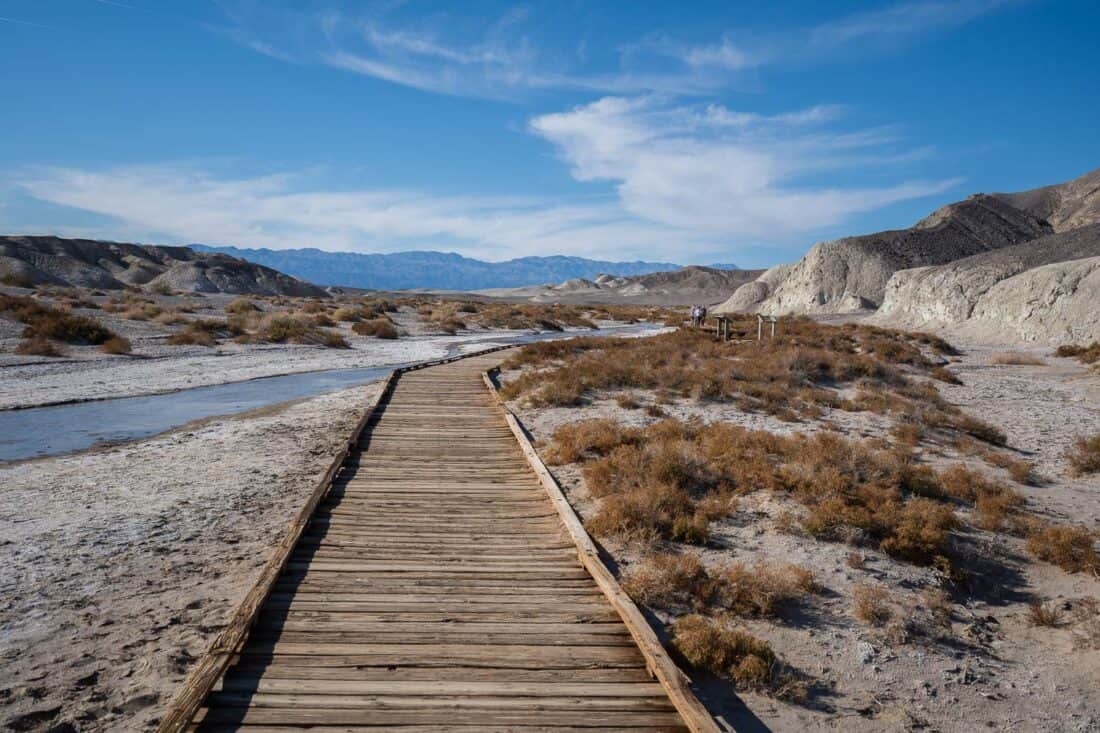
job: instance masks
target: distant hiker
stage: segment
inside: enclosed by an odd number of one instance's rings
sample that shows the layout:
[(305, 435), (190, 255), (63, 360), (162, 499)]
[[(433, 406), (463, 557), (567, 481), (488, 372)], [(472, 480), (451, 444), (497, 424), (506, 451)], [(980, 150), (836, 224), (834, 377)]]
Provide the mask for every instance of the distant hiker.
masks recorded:
[(705, 326), (707, 315), (707, 308), (704, 306), (699, 306), (699, 312), (700, 326)]
[(697, 305), (692, 305), (690, 311), (692, 327), (697, 329), (701, 324), (701, 307)]

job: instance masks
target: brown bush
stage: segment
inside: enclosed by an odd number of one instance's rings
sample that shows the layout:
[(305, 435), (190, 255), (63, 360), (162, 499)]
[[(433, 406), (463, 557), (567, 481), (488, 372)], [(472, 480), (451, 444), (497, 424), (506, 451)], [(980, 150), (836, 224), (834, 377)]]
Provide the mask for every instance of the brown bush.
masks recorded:
[(1028, 365), (1032, 366), (1045, 365), (1046, 363), (1042, 358), (1022, 352), (1004, 352), (995, 354), (991, 358), (991, 363), (995, 365)]
[(353, 324), (352, 331), (360, 335), (392, 340), (399, 338), (399, 333), (395, 325), (386, 316), (369, 320), (365, 320)]
[(273, 343), (293, 343), (323, 346), (329, 348), (350, 348), (346, 340), (339, 334), (315, 326), (299, 318), (283, 314), (268, 314), (262, 319), (256, 332), (249, 335), (246, 340), (250, 342)]
[(24, 338), (42, 337), (72, 344), (83, 344), (100, 345), (116, 335), (93, 318), (76, 315), (56, 309), (49, 309), (45, 312), (31, 319), (22, 334)]
[(1100, 570), (1100, 565), (1095, 548), (1096, 538), (1090, 530), (1083, 526), (1058, 525), (1039, 522), (1033, 522), (1028, 532), (1026, 547), (1036, 558), (1054, 564), (1071, 573), (1086, 571), (1093, 572)]
[(1100, 342), (1094, 342), (1088, 346), (1074, 345), (1064, 345), (1059, 347), (1055, 353), (1056, 356), (1063, 357), (1070, 357), (1075, 358), (1085, 364), (1092, 364), (1100, 361)]
[(861, 621), (870, 625), (881, 626), (885, 624), (893, 618), (894, 613), (889, 601), (889, 593), (882, 587), (860, 584), (855, 584), (852, 590), (852, 607), (853, 615)]
[(755, 617), (774, 617), (781, 607), (802, 601), (808, 596), (821, 590), (811, 571), (793, 564), (780, 564), (760, 561), (749, 567), (739, 562), (730, 566), (719, 576), (715, 587), (719, 606), (735, 615)]
[(1028, 621), (1032, 626), (1041, 627), (1056, 627), (1061, 625), (1063, 621), (1063, 613), (1061, 608), (1055, 604), (1045, 604), (1039, 601), (1035, 601), (1029, 605), (1027, 617)]
[(113, 336), (103, 342), (100, 346), (101, 351), (108, 354), (119, 355), (131, 353), (132, 346), (129, 340), (120, 336)]
[(726, 627), (701, 615), (689, 615), (677, 619), (672, 625), (672, 644), (688, 663), (695, 667), (707, 670), (714, 674), (732, 680), (740, 689), (759, 689), (771, 685), (776, 664), (776, 655), (767, 643), (742, 630)]
[(944, 367), (937, 366), (932, 368), (929, 373), (932, 378), (945, 383), (955, 385), (962, 385), (963, 383), (961, 379), (951, 371)]
[(224, 311), (229, 314), (242, 315), (246, 315), (250, 313), (260, 312), (261, 308), (251, 301), (245, 298), (236, 298), (224, 307)]
[(623, 427), (616, 421), (608, 419), (590, 419), (560, 426), (554, 433), (551, 446), (546, 452), (547, 462), (553, 465), (572, 463), (581, 459), (606, 455), (612, 449), (628, 441), (628, 436), (632, 431)]
[(617, 535), (622, 537), (647, 541), (657, 538), (676, 540), (703, 545), (709, 538), (709, 518), (696, 512), (695, 503), (686, 491), (658, 484), (651, 484), (635, 489), (607, 496), (600, 504), (596, 513), (586, 524), (595, 535)]
[(149, 302), (145, 302), (132, 305), (121, 312), (121, 317), (127, 320), (144, 321), (152, 320), (161, 314), (164, 310), (159, 305)]
[(616, 399), (616, 404), (623, 409), (637, 409), (641, 407), (641, 404), (636, 397), (630, 394), (621, 394)]
[(64, 352), (55, 344), (45, 337), (35, 336), (21, 341), (15, 348), (15, 353), (21, 355), (30, 355), (50, 357), (59, 357), (64, 355)]
[(1071, 475), (1078, 476), (1100, 472), (1100, 433), (1089, 436), (1078, 438), (1066, 455)]
[(165, 342), (169, 345), (196, 345), (208, 347), (212, 347), (217, 345), (217, 340), (211, 330), (194, 325), (190, 325), (185, 329), (168, 337)]
[(703, 610), (710, 602), (716, 586), (698, 557), (689, 553), (680, 554), (661, 553), (647, 556), (641, 563), (631, 567), (622, 580), (622, 587), (635, 601), (650, 607), (675, 612), (681, 612), (686, 609)]

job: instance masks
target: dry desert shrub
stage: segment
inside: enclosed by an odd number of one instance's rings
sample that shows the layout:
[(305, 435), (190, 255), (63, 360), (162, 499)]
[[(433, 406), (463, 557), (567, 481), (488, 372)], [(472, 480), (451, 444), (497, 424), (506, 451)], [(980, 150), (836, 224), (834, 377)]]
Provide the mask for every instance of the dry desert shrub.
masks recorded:
[(554, 432), (552, 444), (546, 454), (547, 462), (553, 465), (558, 465), (572, 463), (582, 459), (606, 455), (610, 450), (629, 441), (629, 435), (636, 431), (626, 428), (616, 421), (609, 419), (591, 419), (563, 425)]
[(1054, 564), (1071, 573), (1100, 571), (1100, 564), (1095, 549), (1096, 537), (1087, 527), (1081, 526), (1051, 524), (1035, 521), (1027, 533), (1026, 545), (1029, 552), (1039, 559)]
[(293, 343), (322, 346), (328, 348), (350, 348), (346, 340), (339, 334), (316, 326), (304, 320), (285, 314), (267, 314), (261, 318), (256, 331), (242, 336), (238, 340), (247, 343)]
[(797, 565), (786, 563), (770, 563), (761, 561), (750, 566), (740, 563), (732, 564), (721, 573), (716, 584), (717, 605), (736, 615), (754, 617), (774, 617), (781, 607), (797, 603), (816, 593), (820, 592), (821, 588), (811, 571)]
[(767, 643), (740, 629), (728, 627), (721, 623), (697, 614), (680, 617), (672, 625), (672, 644), (690, 665), (733, 681), (740, 689), (758, 689), (766, 687), (772, 682), (773, 670), (776, 664), (776, 655)]
[(236, 298), (225, 306), (224, 310), (227, 314), (236, 315), (244, 315), (261, 311), (260, 307), (246, 298)]
[[(644, 339), (615, 339), (592, 337), (528, 345), (507, 361), (507, 368), (524, 368), (522, 373), (502, 390), (506, 399), (522, 398), (534, 406), (577, 406), (600, 392), (626, 392), (644, 389), (679, 398), (700, 401), (732, 402), (745, 411), (766, 413), (788, 421), (820, 417), (824, 409), (867, 410), (888, 414), (919, 426), (924, 431), (964, 433), (995, 444), (1005, 443), (1002, 432), (965, 414), (941, 398), (930, 380), (918, 381), (915, 376), (928, 373), (936, 365), (924, 354), (921, 336), (857, 325), (831, 326), (794, 318), (787, 320), (785, 335), (765, 342), (718, 342), (698, 331), (682, 330)], [(853, 388), (854, 397), (842, 398), (840, 389)], [(748, 319), (740, 327), (747, 330)]]
[(1089, 436), (1078, 438), (1066, 455), (1071, 475), (1078, 477), (1084, 475), (1100, 472), (1100, 433)]
[(631, 410), (640, 408), (642, 406), (638, 399), (629, 393), (620, 395), (616, 399), (616, 404), (623, 409), (629, 409)]
[(889, 600), (889, 593), (882, 587), (863, 584), (856, 584), (852, 590), (852, 611), (854, 616), (864, 623), (875, 626), (883, 626), (893, 618), (894, 613)]
[(1085, 364), (1092, 364), (1100, 361), (1100, 342), (1094, 342), (1086, 346), (1078, 345), (1065, 345), (1061, 346), (1056, 350), (1055, 355), (1061, 357), (1071, 357), (1076, 359)]
[(962, 385), (963, 383), (961, 379), (951, 371), (945, 367), (938, 366), (932, 368), (929, 372), (929, 374), (932, 378), (945, 383), (955, 385)]
[(87, 316), (76, 315), (66, 309), (44, 305), (32, 298), (25, 296), (10, 296), (0, 294), (0, 313), (26, 324), (21, 336), (25, 339), (43, 338), (73, 344), (86, 344), (99, 345), (116, 335), (95, 319)]
[(15, 353), (21, 355), (29, 355), (51, 357), (59, 357), (64, 355), (63, 350), (56, 344), (45, 338), (40, 336), (36, 336), (21, 341), (15, 348)]
[(131, 305), (120, 313), (121, 317), (127, 320), (142, 321), (152, 320), (161, 314), (164, 310), (159, 305), (149, 302), (144, 302)]
[(1060, 626), (1063, 622), (1064, 618), (1062, 609), (1058, 605), (1054, 603), (1045, 604), (1040, 601), (1035, 601), (1028, 606), (1027, 619), (1030, 625), (1038, 627), (1055, 627)]
[(997, 365), (1026, 365), (1033, 366), (1044, 365), (1047, 363), (1040, 357), (1022, 352), (1004, 352), (995, 354), (991, 358), (991, 363)]
[(131, 342), (126, 338), (119, 336), (113, 336), (101, 344), (100, 348), (102, 352), (113, 355), (131, 354), (132, 348)]
[(700, 611), (708, 606), (714, 593), (714, 583), (700, 559), (692, 554), (659, 553), (648, 556), (640, 563), (632, 567), (622, 580), (622, 587), (634, 600), (647, 606), (675, 612), (689, 609)]
[(179, 309), (168, 309), (161, 312), (151, 320), (162, 325), (177, 325), (187, 323), (188, 319), (183, 316), (183, 310)]
[(192, 324), (185, 329), (168, 337), (165, 342), (169, 345), (196, 345), (210, 347), (217, 345), (217, 339), (212, 331)]
[(390, 340), (399, 338), (399, 333), (396, 327), (388, 317), (383, 316), (355, 322), (352, 326), (352, 331), (360, 335)]

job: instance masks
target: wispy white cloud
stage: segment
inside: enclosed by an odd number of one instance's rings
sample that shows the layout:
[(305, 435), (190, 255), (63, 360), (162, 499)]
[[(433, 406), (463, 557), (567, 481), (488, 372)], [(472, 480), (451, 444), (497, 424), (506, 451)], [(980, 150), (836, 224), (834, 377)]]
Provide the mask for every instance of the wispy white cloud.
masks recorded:
[(599, 65), (591, 62), (589, 45), (582, 42), (563, 49), (538, 44), (540, 19), (520, 7), (474, 29), (463, 23), (459, 32), (447, 16), (431, 15), (415, 20), (399, 19), (377, 7), (354, 13), (331, 9), (319, 10), (240, 0), (230, 7), (228, 26), (217, 30), (248, 48), (283, 60), (318, 63), (430, 92), (472, 97), (511, 98), (534, 89), (570, 89), (616, 94), (658, 93), (701, 94), (727, 87), (760, 67), (818, 59), (825, 55), (891, 47), (920, 34), (956, 27), (1002, 7), (1028, 0), (918, 0), (845, 16), (813, 26), (755, 33), (744, 29), (727, 31), (711, 42), (688, 42), (660, 34), (622, 45)]
[(714, 104), (706, 107), (678, 106), (661, 97), (643, 96), (630, 98), (610, 97), (560, 113), (533, 118), (531, 128), (556, 146), (578, 181), (609, 181), (614, 184), (624, 209), (637, 217), (669, 226), (722, 234), (743, 242), (751, 238), (769, 242), (838, 225), (854, 215), (900, 201), (940, 193), (958, 184), (959, 180), (905, 181), (879, 187), (844, 187), (806, 183), (812, 176), (842, 168), (865, 167), (896, 163), (914, 152), (893, 147), (897, 134), (882, 130), (831, 131), (820, 124), (839, 115), (839, 108), (821, 107), (771, 116), (736, 112)]
[(447, 249), (495, 260), (530, 254), (560, 253), (621, 258), (675, 251), (678, 258), (722, 250), (721, 238), (639, 220), (612, 201), (597, 199), (561, 202), (525, 197), (439, 196), (407, 191), (314, 189), (304, 185), (304, 176), (279, 174), (244, 178), (220, 177), (185, 166), (165, 165), (91, 171), (67, 168), (40, 168), (15, 176), (13, 180), (24, 192), (42, 201), (111, 217), (114, 223), (98, 228), (99, 236), (180, 243), (195, 242), (271, 248), (308, 247), (354, 251), (388, 251), (411, 248)]
[(876, 43), (893, 42), (923, 33), (960, 26), (978, 17), (1012, 4), (1019, 4), (1022, 0), (923, 0), (915, 2), (908, 2), (855, 14), (822, 24), (809, 30), (807, 39), (810, 45), (817, 48), (829, 49), (867, 42)]

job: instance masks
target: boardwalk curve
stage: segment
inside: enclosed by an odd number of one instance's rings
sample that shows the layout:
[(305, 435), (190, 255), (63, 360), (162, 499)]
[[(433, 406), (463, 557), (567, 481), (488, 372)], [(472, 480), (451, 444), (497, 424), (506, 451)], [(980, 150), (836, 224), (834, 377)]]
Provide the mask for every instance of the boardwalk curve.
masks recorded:
[[(194, 698), (190, 711), (169, 710), (161, 730), (328, 731), (378, 730), (427, 731), (584, 730), (717, 731), (695, 698), (669, 675), (679, 674), (659, 649), (647, 648), (653, 631), (637, 629), (610, 575), (595, 578), (576, 532), (548, 489), (513, 418), (502, 410), (482, 376), (501, 356), (488, 354), (403, 374), (392, 380), (331, 484), (317, 499), (249, 619), (251, 629), (235, 649), (213, 649), (204, 673), (193, 674), (176, 703)], [(196, 679), (220, 676), (212, 689)]]

